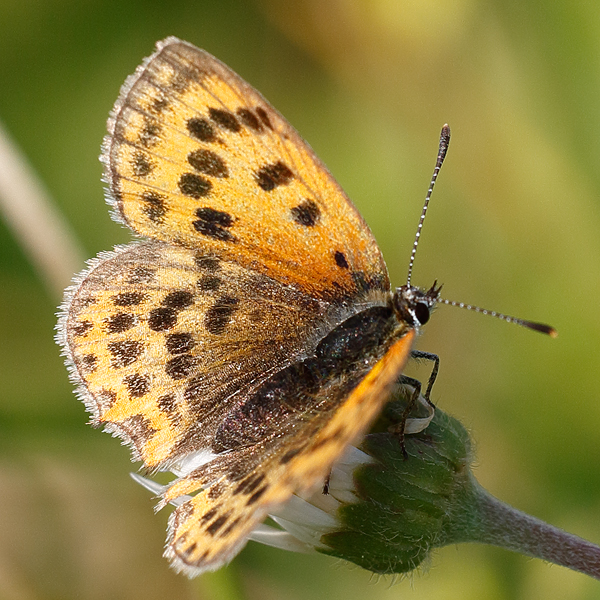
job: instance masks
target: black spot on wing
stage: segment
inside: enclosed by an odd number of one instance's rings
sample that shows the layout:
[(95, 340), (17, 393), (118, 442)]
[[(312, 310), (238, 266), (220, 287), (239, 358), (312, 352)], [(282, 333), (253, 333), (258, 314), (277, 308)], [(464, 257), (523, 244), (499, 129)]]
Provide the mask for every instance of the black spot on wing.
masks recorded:
[(241, 126), (234, 114), (226, 110), (209, 107), (209, 118), (220, 127), (229, 131), (236, 133), (241, 132)]
[(136, 320), (134, 315), (129, 313), (116, 313), (105, 320), (106, 331), (110, 334), (121, 333), (130, 329), (135, 325)]
[(241, 481), (236, 487), (233, 492), (234, 496), (240, 493), (251, 494), (261, 485), (265, 478), (264, 474), (253, 473)]
[(206, 119), (191, 118), (187, 121), (186, 126), (190, 134), (197, 140), (210, 143), (216, 141), (216, 133), (213, 125)]
[(171, 329), (177, 324), (177, 313), (176, 309), (168, 307), (159, 307), (151, 311), (148, 318), (148, 325), (152, 330), (157, 332), (164, 331)]
[(186, 562), (190, 563), (192, 561), (192, 557), (197, 548), (197, 543), (193, 542), (188, 546), (184, 548), (182, 546), (183, 544), (188, 538), (187, 534), (183, 534), (177, 541), (177, 553), (180, 558)]
[(161, 96), (155, 98), (152, 102), (150, 107), (150, 111), (159, 114), (165, 110), (169, 106), (170, 102), (168, 98)]
[(209, 521), (218, 514), (218, 511), (220, 507), (220, 505), (212, 508), (204, 514), (202, 516), (200, 519), (201, 523), (205, 523)]
[(257, 502), (260, 498), (267, 490), (269, 486), (266, 484), (251, 495), (248, 499), (246, 503), (247, 507)]
[(114, 368), (121, 368), (133, 364), (139, 357), (143, 349), (143, 344), (138, 341), (124, 340), (117, 342), (112, 342), (107, 345), (107, 348), (111, 356), (111, 366)]
[(203, 269), (209, 272), (214, 273), (220, 269), (220, 259), (216, 257), (210, 256), (201, 255), (197, 255), (194, 260), (196, 265), (199, 269)]
[(151, 221), (158, 224), (162, 223), (167, 210), (165, 202), (166, 197), (163, 195), (153, 191), (146, 190), (143, 193), (141, 198), (144, 203), (142, 210)]
[(120, 429), (130, 438), (138, 449), (143, 446), (144, 442), (148, 440), (157, 431), (151, 425), (149, 420), (139, 413), (121, 422), (114, 424)]
[(82, 337), (86, 335), (93, 327), (93, 323), (88, 320), (81, 320), (74, 325), (72, 329), (73, 334), (78, 337)]
[(176, 512), (177, 520), (181, 522), (191, 517), (195, 512), (195, 508), (192, 503), (188, 501), (178, 507), (175, 512)]
[(167, 361), (165, 372), (174, 380), (182, 379), (188, 377), (192, 372), (198, 361), (198, 359), (188, 354), (182, 354)]
[(229, 170), (224, 160), (217, 154), (211, 150), (203, 149), (197, 149), (189, 154), (187, 158), (190, 165), (199, 172), (209, 176), (223, 178), (229, 177)]
[(227, 527), (226, 529), (222, 531), (219, 535), (220, 538), (223, 538), (229, 535), (236, 527), (242, 521), (242, 517), (237, 517), (239, 518), (234, 519)]
[(222, 284), (222, 279), (216, 276), (207, 274), (203, 276), (198, 280), (197, 285), (198, 289), (204, 292), (213, 291), (217, 291)]
[(86, 307), (86, 308), (95, 304), (96, 304), (97, 300), (92, 294), (82, 294), (78, 299), (78, 304), (82, 307)]
[(269, 129), (273, 129), (273, 127), (271, 123), (267, 112), (264, 108), (260, 107), (256, 107), (256, 113), (265, 126), (269, 128)]
[(196, 209), (196, 216), (199, 218), (216, 226), (228, 228), (232, 226), (233, 222), (233, 218), (229, 213), (208, 207)]
[(132, 164), (132, 168), (134, 175), (141, 178), (145, 178), (150, 174), (154, 167), (154, 164), (150, 161), (146, 155), (141, 152), (136, 152), (133, 157)]
[(231, 296), (222, 296), (216, 300), (214, 304), (207, 310), (204, 321), (206, 329), (212, 334), (219, 335), (223, 333), (232, 316), (238, 308), (239, 299)]
[(94, 399), (96, 402), (99, 414), (103, 414), (113, 406), (117, 399), (117, 393), (111, 390), (103, 389), (99, 393), (95, 394)]
[(193, 303), (193, 294), (186, 290), (176, 290), (178, 291), (171, 292), (164, 298), (161, 304), (164, 306), (172, 308), (176, 310), (181, 310), (189, 306)]
[(170, 88), (177, 94), (184, 94), (188, 89), (191, 81), (194, 77), (194, 71), (191, 69), (185, 69), (185, 72), (178, 72), (174, 73), (171, 79), (170, 84)]
[(280, 462), (281, 464), (285, 464), (291, 460), (301, 452), (301, 448), (296, 448), (288, 451), (281, 457)]
[(256, 115), (250, 110), (246, 108), (239, 108), (236, 113), (242, 124), (256, 132), (263, 131), (263, 126)]
[(226, 490), (226, 486), (221, 482), (216, 482), (218, 483), (213, 484), (209, 490), (208, 495), (209, 499), (214, 500), (220, 497)]
[(349, 265), (345, 256), (341, 251), (336, 251), (334, 255), (335, 263), (336, 261), (337, 266), (344, 269), (348, 269)]
[(235, 241), (235, 237), (227, 229), (233, 226), (233, 217), (228, 213), (207, 207), (196, 209), (195, 214), (198, 218), (191, 223), (196, 231), (208, 237), (223, 241)]
[(223, 527), (230, 517), (231, 511), (221, 516), (216, 519), (206, 528), (206, 532), (210, 535), (213, 536)]
[(156, 273), (155, 269), (143, 266), (136, 266), (131, 269), (128, 276), (127, 283), (132, 285), (145, 284), (150, 283), (154, 277)]
[(176, 398), (174, 394), (165, 394), (157, 399), (157, 401), (159, 408), (175, 426), (179, 425), (181, 419), (181, 415), (178, 410), (177, 402)]
[(281, 161), (264, 166), (256, 172), (255, 177), (258, 185), (265, 191), (271, 191), (280, 186), (289, 184), (294, 177), (293, 172)]
[(166, 346), (169, 353), (173, 355), (187, 353), (195, 346), (195, 342), (191, 333), (187, 333), (177, 333), (171, 334), (166, 337)]
[(123, 383), (127, 386), (129, 393), (131, 397), (141, 397), (147, 394), (150, 388), (150, 381), (148, 377), (140, 374), (133, 374), (128, 376), (123, 379)]
[(114, 305), (123, 307), (126, 306), (131, 306), (138, 305), (145, 299), (145, 295), (141, 292), (123, 292), (115, 295), (112, 299)]
[(193, 173), (183, 173), (178, 182), (178, 186), (181, 192), (185, 195), (192, 198), (197, 199), (208, 196), (212, 189), (213, 185), (211, 181), (200, 175)]
[(81, 359), (81, 366), (82, 370), (86, 375), (95, 371), (97, 367), (98, 359), (96, 355), (92, 353), (84, 355)]
[(142, 147), (149, 148), (156, 144), (159, 140), (160, 135), (162, 132), (162, 127), (158, 121), (149, 117), (145, 117), (143, 125), (138, 135), (138, 142)]
[(306, 199), (298, 205), (290, 210), (292, 217), (297, 224), (308, 227), (312, 227), (316, 225), (320, 218), (321, 212), (317, 204), (311, 199)]

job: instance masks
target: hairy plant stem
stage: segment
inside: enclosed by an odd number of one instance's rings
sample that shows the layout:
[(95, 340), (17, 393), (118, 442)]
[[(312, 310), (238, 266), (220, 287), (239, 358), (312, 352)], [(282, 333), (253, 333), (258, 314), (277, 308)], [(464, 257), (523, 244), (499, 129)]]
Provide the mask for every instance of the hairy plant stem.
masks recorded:
[(469, 471), (466, 475), (468, 480), (462, 491), (465, 503), (457, 503), (455, 513), (446, 520), (439, 546), (445, 545), (449, 543), (472, 542), (492, 545), (540, 559), (578, 571), (600, 580), (600, 547), (522, 512), (497, 499), (480, 486)]

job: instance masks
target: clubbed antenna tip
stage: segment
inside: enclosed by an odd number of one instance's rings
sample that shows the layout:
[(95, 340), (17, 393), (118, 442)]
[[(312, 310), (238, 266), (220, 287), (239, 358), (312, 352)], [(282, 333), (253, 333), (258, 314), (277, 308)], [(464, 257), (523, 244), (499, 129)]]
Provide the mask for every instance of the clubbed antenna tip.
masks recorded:
[(537, 331), (550, 336), (550, 337), (555, 338), (559, 335), (556, 329), (548, 325), (540, 323), (527, 321), (522, 321), (521, 325), (532, 330)]
[(449, 125), (447, 123), (443, 125), (441, 132), (439, 148), (438, 159), (440, 163), (444, 160), (449, 144), (451, 134)]

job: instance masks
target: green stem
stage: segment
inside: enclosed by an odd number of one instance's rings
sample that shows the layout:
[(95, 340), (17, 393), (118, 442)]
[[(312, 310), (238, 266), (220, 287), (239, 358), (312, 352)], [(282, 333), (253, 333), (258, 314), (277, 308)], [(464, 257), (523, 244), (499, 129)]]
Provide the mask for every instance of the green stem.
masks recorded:
[(585, 540), (519, 511), (494, 497), (481, 487), (471, 474), (467, 475), (470, 481), (457, 493), (463, 497), (464, 502), (457, 502), (454, 506), (460, 506), (456, 514), (449, 517), (445, 524), (443, 538), (447, 541), (436, 545), (442, 546), (448, 543), (472, 542), (492, 545), (540, 559), (578, 571), (600, 580), (600, 547)]

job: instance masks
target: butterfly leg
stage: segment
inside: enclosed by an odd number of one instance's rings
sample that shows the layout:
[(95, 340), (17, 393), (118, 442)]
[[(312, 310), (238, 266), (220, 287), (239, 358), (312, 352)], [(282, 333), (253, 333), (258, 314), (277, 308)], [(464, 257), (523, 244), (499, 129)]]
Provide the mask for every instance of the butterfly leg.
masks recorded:
[[(398, 382), (413, 387), (413, 391), (397, 425), (393, 427), (392, 432), (398, 435), (405, 461), (408, 456), (405, 445), (405, 433), (407, 421), (412, 411), (418, 403), (422, 388), (422, 382), (416, 379), (408, 376), (402, 376)], [(430, 374), (424, 396), (425, 399), (433, 411), (436, 406), (431, 402), (430, 397), (431, 392), (439, 371), (440, 360), (436, 354), (414, 350), (410, 353), (412, 358), (429, 360), (434, 363)]]
[(409, 415), (417, 404), (419, 396), (421, 392), (422, 385), (420, 381), (411, 377), (406, 376), (402, 376), (399, 381), (402, 385), (409, 385), (413, 387), (413, 391), (404, 410), (401, 415), (398, 423), (390, 427), (390, 431), (398, 436), (404, 458), (406, 460), (408, 459), (408, 455), (405, 444), (405, 433), (406, 425)]
[(427, 387), (424, 396), (433, 409), (435, 407), (429, 398), (434, 384), (437, 378), (438, 372), (439, 372), (440, 360), (438, 355), (432, 353), (415, 350), (411, 351), (411, 358), (427, 360), (433, 362), (432, 370), (428, 379)]

